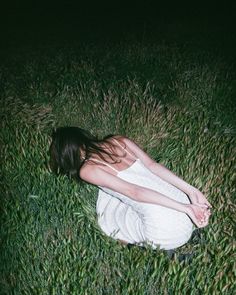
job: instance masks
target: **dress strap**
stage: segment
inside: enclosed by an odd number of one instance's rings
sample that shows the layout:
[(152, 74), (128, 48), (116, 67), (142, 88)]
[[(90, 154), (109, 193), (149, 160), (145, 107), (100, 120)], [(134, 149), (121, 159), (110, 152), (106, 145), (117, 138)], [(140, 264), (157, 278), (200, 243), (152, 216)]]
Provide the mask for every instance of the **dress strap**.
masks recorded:
[(128, 153), (131, 157), (132, 158), (135, 160), (137, 160), (137, 157), (136, 159), (134, 155), (133, 155), (124, 147), (114, 138), (114, 141), (124, 150)]
[(107, 163), (94, 158), (90, 158), (91, 160), (96, 161), (105, 165), (109, 167), (117, 173), (120, 171), (117, 170), (113, 167)]

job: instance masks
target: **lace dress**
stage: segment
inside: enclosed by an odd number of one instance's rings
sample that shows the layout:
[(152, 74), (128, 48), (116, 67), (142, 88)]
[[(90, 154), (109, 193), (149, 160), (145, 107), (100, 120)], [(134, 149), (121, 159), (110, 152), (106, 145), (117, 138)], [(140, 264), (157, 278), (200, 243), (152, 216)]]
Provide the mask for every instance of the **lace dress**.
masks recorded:
[[(172, 209), (157, 205), (140, 202), (134, 200), (122, 194), (107, 188), (99, 186), (99, 192), (96, 207), (98, 218), (98, 223), (103, 232), (107, 235), (115, 239), (119, 239), (127, 242), (133, 244), (143, 245), (143, 243), (150, 244), (153, 248), (157, 248), (169, 250), (182, 246), (189, 240), (195, 227), (189, 217), (184, 213)], [(142, 163), (140, 159), (135, 159), (134, 163), (125, 170), (119, 171), (107, 163), (94, 158), (94, 160), (102, 163), (108, 166), (116, 172), (118, 177), (128, 182), (157, 191), (162, 194), (179, 202), (189, 204), (190, 202), (186, 194), (174, 186), (168, 183), (153, 173)], [(133, 158), (135, 157), (127, 150), (125, 151)], [(122, 146), (116, 141), (118, 145)]]

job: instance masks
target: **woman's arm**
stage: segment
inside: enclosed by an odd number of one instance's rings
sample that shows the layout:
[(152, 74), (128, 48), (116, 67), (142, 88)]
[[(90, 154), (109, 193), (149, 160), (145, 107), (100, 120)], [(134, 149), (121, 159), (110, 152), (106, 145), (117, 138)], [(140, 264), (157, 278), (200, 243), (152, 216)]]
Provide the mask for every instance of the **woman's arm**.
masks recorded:
[(184, 181), (184, 180), (177, 176), (167, 168), (163, 165), (159, 163), (157, 163), (134, 142), (128, 138), (126, 137), (125, 136), (124, 141), (130, 150), (134, 153), (136, 157), (140, 159), (143, 163), (150, 171), (164, 180), (169, 183), (173, 185), (187, 194), (193, 204), (201, 204), (210, 207), (212, 207), (210, 203), (208, 202), (206, 198), (198, 189)]
[(87, 182), (103, 187), (110, 189), (126, 196), (138, 202), (141, 202), (158, 205), (172, 209), (188, 214), (194, 223), (199, 227), (205, 227), (208, 223), (208, 216), (206, 212), (205, 208), (195, 205), (189, 205), (178, 202), (162, 194), (155, 191), (123, 180), (118, 177), (111, 174), (99, 167), (92, 165), (93, 166), (86, 165), (88, 166), (81, 170), (80, 177)]
[(126, 137), (125, 136), (124, 141), (130, 150), (134, 153), (136, 157), (140, 159), (147, 168), (153, 173), (169, 183), (175, 186), (184, 192), (188, 194), (192, 187), (191, 185), (185, 182), (185, 181), (178, 177), (163, 165), (159, 163), (157, 163), (146, 153), (133, 141)]
[(178, 188), (182, 191), (188, 194), (191, 192), (192, 186), (176, 175), (172, 172), (166, 167), (163, 164), (154, 162), (149, 168), (150, 171), (164, 180)]

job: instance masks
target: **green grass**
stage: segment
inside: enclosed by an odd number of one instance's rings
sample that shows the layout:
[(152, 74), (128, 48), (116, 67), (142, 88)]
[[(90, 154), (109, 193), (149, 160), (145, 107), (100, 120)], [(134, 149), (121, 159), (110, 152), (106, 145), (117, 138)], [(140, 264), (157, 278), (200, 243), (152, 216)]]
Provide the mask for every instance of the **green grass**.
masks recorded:
[[(235, 288), (234, 226), (235, 138), (235, 108), (233, 99), (235, 95), (235, 78), (231, 65), (220, 56), (209, 51), (197, 50), (188, 45), (160, 44), (121, 43), (113, 47), (93, 45), (61, 48), (19, 49), (5, 60), (0, 74), (3, 82), (1, 86), (2, 101), (1, 116), (2, 167), (1, 186), (1, 255), (0, 274), (1, 294), (188, 294), (234, 294)], [(65, 177), (56, 177), (47, 170), (48, 150), (52, 128), (61, 125), (77, 125), (101, 136), (110, 133), (124, 134), (134, 139), (155, 159), (163, 163), (177, 174), (204, 192), (214, 206), (209, 226), (201, 230), (200, 241), (193, 240), (178, 250), (173, 260), (169, 259), (164, 251), (134, 247), (130, 249), (103, 235), (96, 222), (95, 206), (98, 191), (96, 187), (84, 184), (80, 186)], [(194, 252), (195, 256), (190, 263), (177, 261), (179, 253)]]

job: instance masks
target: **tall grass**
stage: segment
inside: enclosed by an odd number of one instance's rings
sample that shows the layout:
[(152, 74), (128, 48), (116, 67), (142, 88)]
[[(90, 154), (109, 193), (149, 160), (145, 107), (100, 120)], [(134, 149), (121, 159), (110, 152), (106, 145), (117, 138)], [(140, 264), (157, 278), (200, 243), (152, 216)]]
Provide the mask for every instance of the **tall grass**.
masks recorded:
[[(234, 228), (235, 164), (234, 77), (230, 68), (220, 58), (216, 59), (208, 53), (196, 51), (174, 45), (127, 45), (121, 44), (116, 47), (79, 47), (75, 49), (63, 48), (54, 55), (48, 50), (20, 52), (5, 62), (1, 72), (2, 82), (1, 141), (2, 145), (1, 210), (1, 294), (234, 294), (235, 289)], [(127, 135), (139, 143), (154, 159), (163, 163), (177, 174), (204, 192), (213, 205), (213, 213), (208, 227), (201, 230), (199, 239), (193, 239), (185, 246), (177, 250), (174, 259), (170, 260), (164, 251), (137, 247), (129, 248), (105, 236), (98, 227), (95, 213), (97, 188), (91, 185), (78, 185), (65, 177), (56, 177), (47, 170), (48, 152), (51, 129), (60, 125), (77, 125), (101, 136), (110, 133)], [(179, 253), (194, 253), (193, 260), (179, 262)]]

